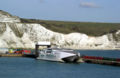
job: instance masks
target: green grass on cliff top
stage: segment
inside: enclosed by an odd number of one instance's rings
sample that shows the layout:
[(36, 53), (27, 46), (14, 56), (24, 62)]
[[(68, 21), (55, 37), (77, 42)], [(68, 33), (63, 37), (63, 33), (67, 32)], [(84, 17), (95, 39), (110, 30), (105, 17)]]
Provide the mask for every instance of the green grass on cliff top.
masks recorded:
[(29, 19), (25, 19), (21, 18), (21, 22), (24, 23), (37, 23), (42, 25), (48, 29), (52, 30), (53, 31), (62, 33), (66, 34), (74, 32), (84, 33), (91, 36), (100, 36), (104, 34), (111, 33), (115, 32), (120, 29), (120, 23), (100, 23), (86, 22), (72, 22), (58, 21), (49, 21), (41, 20)]

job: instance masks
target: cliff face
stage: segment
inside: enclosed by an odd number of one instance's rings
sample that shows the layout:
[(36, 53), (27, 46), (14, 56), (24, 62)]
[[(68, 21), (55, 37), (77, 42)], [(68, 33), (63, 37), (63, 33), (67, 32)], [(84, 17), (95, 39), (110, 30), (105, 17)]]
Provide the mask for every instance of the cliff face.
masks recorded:
[(0, 22), (20, 22), (20, 21), (19, 17), (15, 16), (13, 16), (10, 14), (1, 10), (0, 11)]
[(2, 11), (1, 13), (0, 11), (0, 47), (8, 48), (12, 47), (17, 48), (33, 48), (35, 47), (35, 43), (39, 41), (50, 41), (51, 43), (60, 47), (68, 48), (79, 49), (112, 49), (119, 48), (120, 36), (120, 31), (114, 33), (108, 34), (102, 35), (104, 36), (96, 37), (91, 37), (85, 34), (79, 33), (73, 33), (67, 34), (57, 33), (52, 31), (45, 28), (39, 24), (35, 24), (21, 23), (19, 18), (11, 15)]

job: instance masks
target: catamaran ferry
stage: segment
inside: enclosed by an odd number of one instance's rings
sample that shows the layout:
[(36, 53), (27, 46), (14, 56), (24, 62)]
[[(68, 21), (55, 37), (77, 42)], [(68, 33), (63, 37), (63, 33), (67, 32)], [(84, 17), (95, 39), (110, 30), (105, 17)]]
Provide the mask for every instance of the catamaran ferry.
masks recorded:
[[(53, 61), (66, 62), (75, 62), (79, 59), (80, 55), (80, 53), (78, 52), (73, 51), (75, 50), (69, 49), (56, 48), (52, 48), (49, 46), (51, 46), (49, 42), (40, 42), (36, 44), (36, 59), (44, 60)], [(39, 48), (38, 50), (39, 46), (47, 46), (47, 48), (45, 49), (39, 50)]]

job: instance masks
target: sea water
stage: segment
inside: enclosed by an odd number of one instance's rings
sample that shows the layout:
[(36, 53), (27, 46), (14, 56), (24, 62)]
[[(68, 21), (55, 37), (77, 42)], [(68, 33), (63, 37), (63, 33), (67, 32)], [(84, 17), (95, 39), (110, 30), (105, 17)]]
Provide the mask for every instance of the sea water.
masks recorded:
[[(78, 64), (66, 63), (52, 62), (40, 60), (36, 60), (31, 58), (15, 57), (0, 57), (0, 78), (120, 78), (120, 67), (111, 66), (107, 65), (91, 64), (84, 63)], [(115, 51), (101, 50), (78, 50), (81, 54), (82, 55), (98, 56), (111, 57), (116, 58), (120, 58), (120, 51), (114, 50)]]

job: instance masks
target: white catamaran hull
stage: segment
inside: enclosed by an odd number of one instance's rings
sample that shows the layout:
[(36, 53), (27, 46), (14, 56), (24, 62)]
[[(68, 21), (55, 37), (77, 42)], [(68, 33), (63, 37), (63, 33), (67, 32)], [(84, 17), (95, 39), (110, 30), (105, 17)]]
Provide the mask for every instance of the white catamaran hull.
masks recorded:
[(76, 59), (78, 55), (77, 55), (74, 53), (62, 51), (56, 50), (51, 51), (53, 52), (41, 51), (40, 50), (39, 56), (36, 58), (39, 59), (43, 60), (54, 61), (65, 62), (68, 61), (66, 62), (71, 62), (75, 60)]

